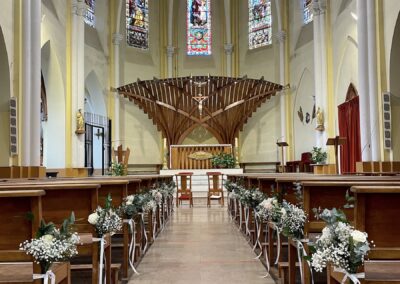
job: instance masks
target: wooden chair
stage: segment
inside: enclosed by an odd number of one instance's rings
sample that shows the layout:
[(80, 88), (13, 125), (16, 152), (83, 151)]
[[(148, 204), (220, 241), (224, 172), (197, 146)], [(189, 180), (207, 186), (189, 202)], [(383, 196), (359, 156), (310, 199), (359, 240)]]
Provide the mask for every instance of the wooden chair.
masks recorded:
[(210, 207), (211, 205), (211, 200), (218, 200), (218, 202), (223, 208), (224, 204), (223, 181), (223, 177), (222, 173), (218, 172), (207, 172), (208, 182), (208, 187), (207, 206)]
[(176, 199), (176, 205), (178, 208), (180, 203), (181, 205), (183, 200), (188, 200), (189, 202), (190, 207), (193, 207), (192, 183), (192, 178), (193, 172), (182, 172), (175, 175), (177, 188)]
[[(40, 265), (33, 263), (33, 259), (24, 252), (19, 250), (19, 244), (26, 240), (29, 240), (36, 235), (36, 232), (39, 227), (42, 216), (42, 197), (46, 193), (42, 190), (11, 190), (0, 192), (0, 223), (5, 227), (0, 233), (0, 283), (33, 283), (38, 284), (43, 282), (40, 280), (33, 280), (32, 274), (41, 274)], [(70, 268), (69, 263), (57, 263), (52, 266), (52, 270), (56, 277), (56, 283), (70, 283)], [(30, 222), (27, 217), (28, 212), (32, 213), (33, 218)]]

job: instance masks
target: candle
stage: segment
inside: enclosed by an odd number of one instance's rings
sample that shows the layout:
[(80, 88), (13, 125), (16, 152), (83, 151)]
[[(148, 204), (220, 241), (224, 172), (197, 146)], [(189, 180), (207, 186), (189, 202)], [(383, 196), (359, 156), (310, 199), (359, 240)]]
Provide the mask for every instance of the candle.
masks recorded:
[(235, 147), (238, 147), (238, 138), (235, 138)]
[(164, 143), (164, 149), (168, 148), (167, 147), (167, 139), (165, 138), (163, 139)]

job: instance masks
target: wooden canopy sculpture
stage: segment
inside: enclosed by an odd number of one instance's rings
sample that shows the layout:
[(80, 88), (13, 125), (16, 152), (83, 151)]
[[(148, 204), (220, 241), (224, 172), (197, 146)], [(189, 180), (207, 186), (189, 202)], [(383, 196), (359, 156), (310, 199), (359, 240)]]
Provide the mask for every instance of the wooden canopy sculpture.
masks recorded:
[(133, 102), (149, 116), (167, 139), (169, 145), (180, 144), (191, 131), (198, 126), (202, 126), (212, 133), (220, 143), (232, 144), (234, 139), (252, 114), (258, 107), (277, 92), (283, 90), (283, 86), (262, 79), (237, 78), (213, 76), (191, 76), (186, 77), (163, 79), (157, 79), (142, 81), (138, 78), (137, 82), (117, 88), (118, 93)]

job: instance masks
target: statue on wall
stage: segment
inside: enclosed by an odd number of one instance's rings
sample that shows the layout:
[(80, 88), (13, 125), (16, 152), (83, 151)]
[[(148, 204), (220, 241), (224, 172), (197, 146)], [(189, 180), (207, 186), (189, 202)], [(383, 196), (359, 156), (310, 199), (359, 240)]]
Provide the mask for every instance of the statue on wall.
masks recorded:
[(85, 132), (85, 126), (83, 114), (82, 115), (81, 109), (79, 109), (76, 115), (76, 129), (75, 133), (78, 134), (84, 134)]
[(316, 130), (321, 131), (321, 132), (325, 130), (324, 123), (324, 116), (323, 112), (320, 108), (319, 106), (316, 113), (317, 123), (317, 125)]

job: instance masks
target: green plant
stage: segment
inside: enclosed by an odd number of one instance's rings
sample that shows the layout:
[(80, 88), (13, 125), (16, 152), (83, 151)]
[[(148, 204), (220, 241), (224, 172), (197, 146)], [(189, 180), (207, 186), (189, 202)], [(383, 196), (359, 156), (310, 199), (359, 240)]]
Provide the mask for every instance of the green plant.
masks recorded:
[(125, 170), (125, 168), (123, 164), (121, 163), (115, 163), (113, 162), (111, 166), (111, 175), (114, 176), (122, 176), (126, 175)]
[(322, 148), (318, 147), (313, 147), (312, 152), (311, 150), (312, 155), (312, 159), (313, 163), (320, 164), (322, 164), (326, 162), (327, 156), (327, 152), (322, 150)]
[(211, 162), (213, 167), (222, 168), (233, 168), (235, 165), (235, 160), (232, 154), (220, 152), (219, 154), (215, 155), (211, 158)]

